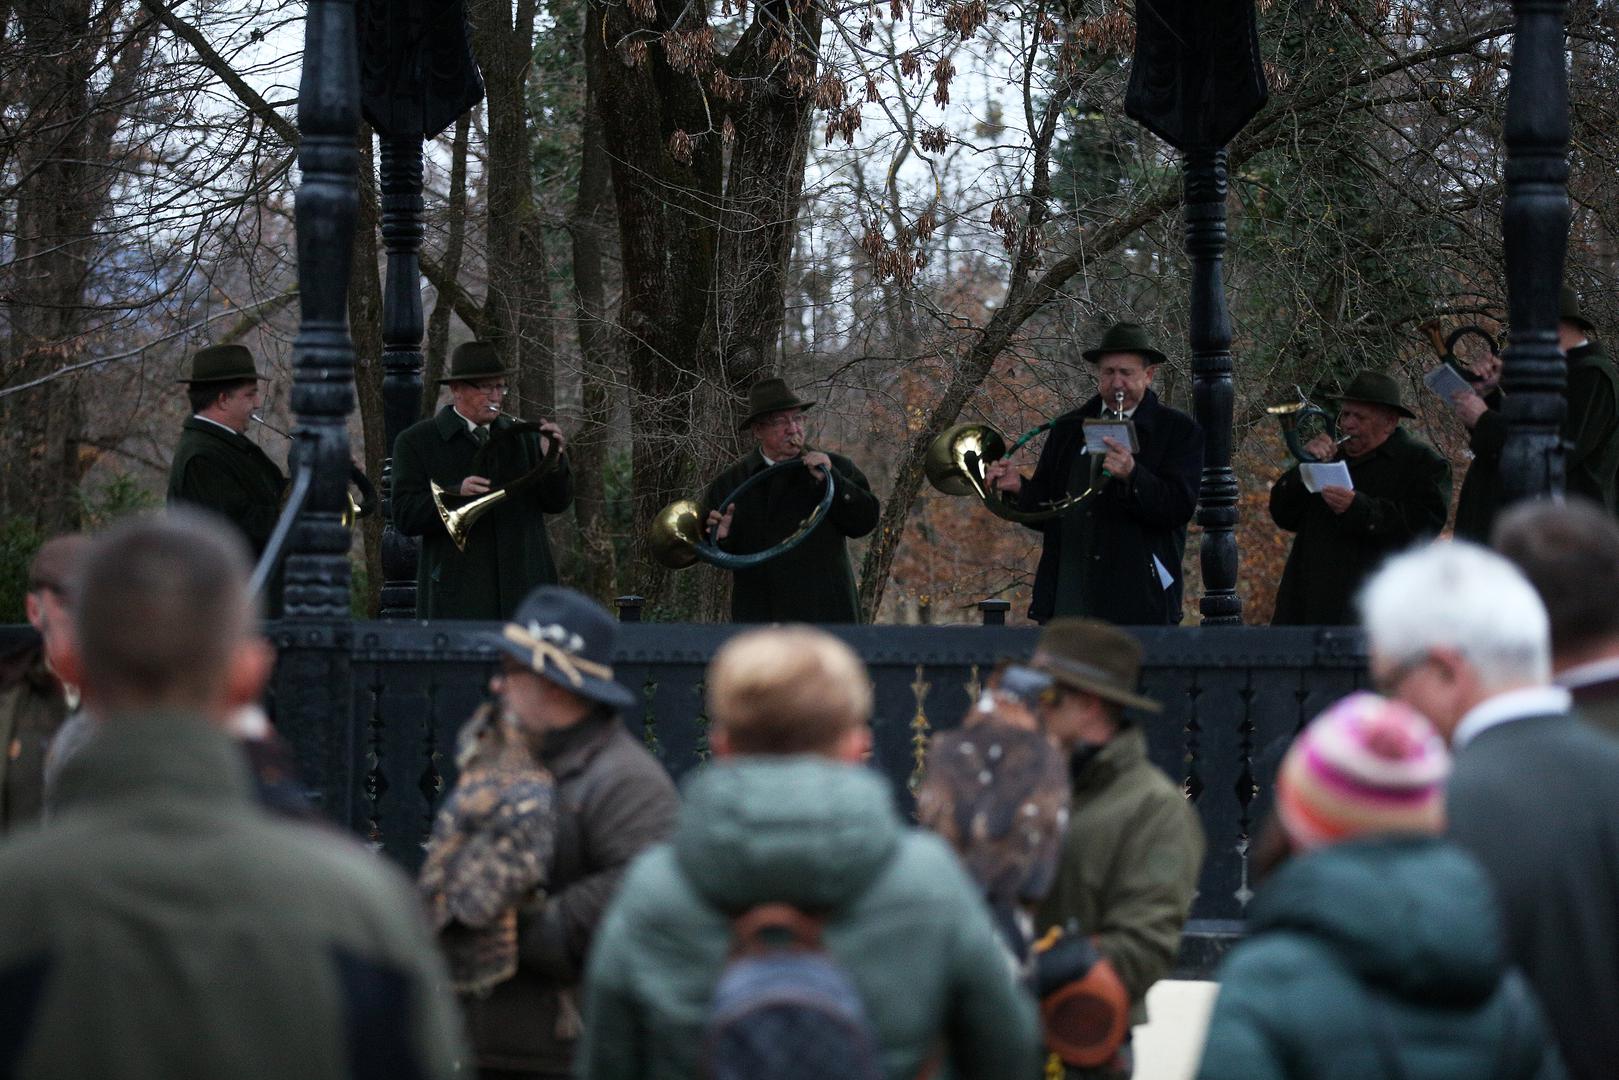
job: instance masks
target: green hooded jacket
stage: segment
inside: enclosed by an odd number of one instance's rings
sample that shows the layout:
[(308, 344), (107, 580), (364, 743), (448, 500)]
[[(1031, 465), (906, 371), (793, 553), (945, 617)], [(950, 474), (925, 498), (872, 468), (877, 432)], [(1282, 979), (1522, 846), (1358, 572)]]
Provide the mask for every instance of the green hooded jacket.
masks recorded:
[(699, 1075), (705, 1014), (731, 945), (731, 919), (762, 903), (782, 900), (805, 910), (826, 912), (825, 946), (855, 982), (879, 1041), (886, 1078), (914, 1080), (937, 1051), (944, 1053), (943, 1074), (978, 1080), (1008, 1080), (1038, 1076), (1038, 1030), (1033, 1002), (1019, 986), (979, 894), (942, 840), (902, 825), (883, 779), (868, 769), (808, 756), (747, 758), (707, 765), (690, 782), (675, 835), (636, 861), (598, 934), (586, 979), (584, 1035), (576, 1074), (584, 1080), (695, 1080)]
[(1200, 1080), (1553, 1080), (1565, 1074), (1529, 985), (1518, 970), (1508, 968), (1492, 889), (1481, 867), (1461, 849), (1441, 839), (1422, 837), (1350, 841), (1292, 859), (1263, 886), (1247, 913), (1249, 936), (1226, 959), (1217, 974), (1220, 984), (1199, 1073)]

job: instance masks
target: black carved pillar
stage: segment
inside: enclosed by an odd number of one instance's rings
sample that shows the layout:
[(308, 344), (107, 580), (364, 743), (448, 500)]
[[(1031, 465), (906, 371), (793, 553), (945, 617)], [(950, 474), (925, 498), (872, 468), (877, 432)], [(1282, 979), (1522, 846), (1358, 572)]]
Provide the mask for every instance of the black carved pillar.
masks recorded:
[(1231, 462), (1233, 403), (1231, 332), (1223, 279), (1223, 257), (1227, 239), (1225, 202), (1227, 194), (1226, 151), (1222, 150), (1192, 150), (1184, 160), (1184, 193), (1185, 245), (1191, 264), (1189, 328), (1194, 384), (1194, 413), (1204, 433), (1203, 465), (1196, 521), (1203, 531), (1200, 552), (1203, 592), (1199, 606), (1203, 625), (1241, 625), (1242, 601), (1236, 590), (1239, 556), (1235, 533), (1239, 490)]
[(423, 317), (420, 283), (420, 253), (424, 232), (422, 140), (434, 137), (482, 99), (483, 87), (467, 42), (464, 0), (359, 0), (358, 54), (362, 72), (361, 109), (381, 142), (381, 230), (388, 259), (383, 309), (383, 391), (385, 456), (381, 498), (387, 515), (382, 544), (383, 584), (380, 615), (385, 618), (409, 618), (415, 615), (415, 581), (419, 542), (396, 533), (391, 524), (392, 448), (399, 433), (418, 419), (421, 397)]
[(382, 137), (381, 142), (381, 231), (387, 256), (387, 268), (383, 307), (383, 403), (386, 450), (381, 490), (385, 521), (381, 557), (384, 579), (381, 595), (381, 618), (412, 618), (415, 613), (415, 580), (420, 541), (397, 532), (392, 523), (392, 448), (399, 433), (418, 419), (421, 399), (422, 343), (424, 327), (419, 255), (424, 234), (422, 141), (418, 135)]
[(1231, 466), (1233, 395), (1231, 333), (1223, 279), (1223, 256), (1226, 244), (1226, 146), (1266, 102), (1267, 91), (1258, 50), (1257, 24), (1252, 0), (1136, 0), (1136, 51), (1126, 98), (1126, 113), (1184, 154), (1184, 208), (1187, 250), (1192, 272), (1188, 331), (1194, 379), (1194, 412), (1205, 437), (1197, 522), (1204, 531), (1200, 554), (1204, 593), (1199, 603), (1203, 625), (1241, 624), (1241, 601), (1236, 592), (1239, 563), (1235, 534), (1239, 490)]
[(1503, 233), (1507, 277), (1510, 338), (1504, 357), (1503, 387), (1508, 433), (1501, 464), (1505, 501), (1564, 490), (1564, 455), (1560, 433), (1565, 412), (1566, 363), (1557, 343), (1559, 300), (1570, 217), (1567, 193), (1569, 124), (1563, 0), (1518, 0), (1505, 133), (1507, 156)]
[(285, 598), (276, 693), (277, 724), (291, 741), (303, 774), (317, 779), (324, 812), (337, 822), (349, 823), (351, 674), (350, 669), (350, 534), (342, 521), (351, 467), (346, 421), (354, 406), (354, 354), (347, 323), (347, 291), (357, 207), (358, 78), (354, 54), (354, 0), (308, 0), (304, 58), (298, 110), (300, 182), (295, 209), (301, 323), (294, 345), (295, 455), (315, 455), (312, 492), (293, 531), (285, 578)]

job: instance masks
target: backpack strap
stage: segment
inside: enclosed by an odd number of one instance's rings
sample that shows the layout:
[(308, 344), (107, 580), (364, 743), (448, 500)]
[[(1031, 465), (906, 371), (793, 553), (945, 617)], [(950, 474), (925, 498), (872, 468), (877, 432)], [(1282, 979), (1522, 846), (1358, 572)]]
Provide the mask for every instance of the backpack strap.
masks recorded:
[(808, 914), (790, 904), (775, 902), (757, 905), (732, 920), (732, 956), (755, 955), (784, 948), (796, 952), (823, 952), (822, 933), (826, 919)]

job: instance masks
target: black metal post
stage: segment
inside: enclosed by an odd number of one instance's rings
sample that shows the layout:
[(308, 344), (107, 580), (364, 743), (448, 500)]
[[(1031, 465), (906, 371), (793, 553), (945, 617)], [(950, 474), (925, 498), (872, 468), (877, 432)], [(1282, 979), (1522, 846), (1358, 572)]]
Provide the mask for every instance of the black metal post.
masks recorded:
[(1506, 502), (1563, 490), (1565, 461), (1560, 431), (1565, 412), (1566, 362), (1557, 344), (1557, 322), (1570, 215), (1567, 193), (1569, 125), (1563, 0), (1515, 0), (1516, 22), (1504, 133), (1507, 155), (1503, 234), (1507, 278), (1510, 337), (1504, 356), (1504, 413), (1509, 430), (1501, 464), (1504, 497)]
[(384, 576), (380, 614), (382, 618), (412, 618), (416, 609), (416, 572), (420, 541), (397, 532), (392, 523), (392, 449), (398, 434), (418, 419), (421, 398), (422, 344), (424, 325), (419, 255), (424, 235), (422, 138), (414, 134), (381, 137), (381, 231), (388, 259), (383, 308), (383, 404), (386, 453), (381, 485), (381, 499), (386, 517), (381, 552)]
[(357, 157), (358, 91), (353, 0), (308, 0), (298, 115), (302, 180), (295, 199), (301, 324), (294, 346), (295, 453), (315, 455), (314, 481), (307, 507), (294, 529), (287, 569), (276, 699), (278, 721), (294, 735), (294, 750), (305, 775), (318, 778), (324, 812), (339, 823), (349, 823), (351, 711), (349, 532), (341, 522), (351, 469), (346, 421), (354, 406), (354, 354), (347, 323), (347, 289), (357, 208)]
[(1196, 521), (1203, 531), (1200, 553), (1203, 593), (1199, 604), (1203, 625), (1241, 625), (1242, 601), (1236, 591), (1239, 557), (1235, 534), (1239, 489), (1231, 463), (1233, 400), (1231, 333), (1223, 279), (1223, 256), (1227, 240), (1226, 217), (1227, 175), (1225, 150), (1195, 149), (1183, 158), (1185, 245), (1191, 264), (1189, 327), (1194, 383), (1194, 413), (1204, 433), (1203, 465)]
[(616, 597), (615, 604), (618, 610), (618, 617), (620, 622), (631, 623), (640, 623), (645, 600), (642, 596), (630, 594)]
[(982, 626), (1005, 626), (1006, 617), (1011, 605), (1008, 600), (991, 598), (979, 601), (977, 606), (981, 614)]

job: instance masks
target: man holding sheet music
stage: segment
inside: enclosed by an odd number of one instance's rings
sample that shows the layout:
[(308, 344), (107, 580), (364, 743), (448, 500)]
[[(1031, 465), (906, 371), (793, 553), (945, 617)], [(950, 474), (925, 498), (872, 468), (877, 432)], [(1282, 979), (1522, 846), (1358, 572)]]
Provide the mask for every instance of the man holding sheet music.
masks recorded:
[(1060, 517), (1031, 526), (1043, 532), (1044, 542), (1035, 577), (1030, 617), (1041, 624), (1056, 616), (1091, 616), (1122, 625), (1178, 624), (1183, 590), (1181, 567), (1187, 524), (1195, 509), (1202, 465), (1203, 433), (1191, 416), (1162, 404), (1150, 387), (1164, 355), (1152, 346), (1143, 326), (1122, 322), (1108, 329), (1098, 346), (1082, 354), (1096, 369), (1099, 393), (1052, 424), (1032, 477), (1025, 478), (1004, 461), (992, 463), (984, 472), (992, 488), (1010, 496), (1020, 509), (1032, 511), (1088, 490), (1094, 492)]
[(1440, 531), (1446, 522), (1451, 488), (1451, 466), (1432, 447), (1400, 428), (1399, 419), (1415, 417), (1402, 403), (1398, 383), (1386, 374), (1367, 371), (1357, 374), (1340, 396), (1337, 424), (1344, 441), (1340, 447), (1329, 435), (1319, 435), (1305, 447), (1320, 463), (1296, 465), (1275, 482), (1270, 495), (1270, 513), (1277, 526), (1296, 533), (1279, 588), (1272, 623), (1344, 625), (1358, 621), (1353, 602), (1363, 580), (1389, 555)]

